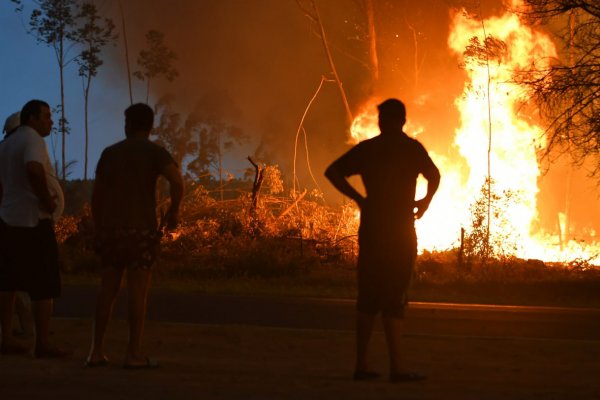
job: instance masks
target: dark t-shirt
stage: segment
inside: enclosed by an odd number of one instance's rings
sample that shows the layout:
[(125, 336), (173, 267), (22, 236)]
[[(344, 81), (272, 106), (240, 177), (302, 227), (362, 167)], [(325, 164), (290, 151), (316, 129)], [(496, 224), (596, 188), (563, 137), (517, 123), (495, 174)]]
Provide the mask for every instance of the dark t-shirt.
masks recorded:
[(414, 223), (414, 206), (417, 176), (422, 173), (426, 179), (432, 177), (439, 173), (436, 167), (421, 143), (402, 133), (391, 133), (377, 136), (359, 143), (335, 161), (335, 167), (345, 176), (360, 175), (366, 190), (366, 204), (361, 213), (361, 231), (370, 230), (389, 234), (397, 229)]
[(146, 139), (134, 138), (128, 138), (105, 149), (101, 156), (96, 169), (96, 184), (102, 186), (101, 198), (97, 199), (100, 206), (99, 213), (101, 217), (98, 228), (118, 228), (155, 229), (157, 225), (156, 210), (156, 184), (158, 177), (168, 164), (175, 162), (166, 149)]
[(409, 285), (417, 252), (417, 243), (414, 225), (414, 210), (416, 183), (419, 174), (423, 174), (427, 179), (435, 177), (439, 172), (424, 148), (419, 142), (401, 133), (386, 133), (360, 143), (334, 162), (333, 167), (345, 176), (360, 175), (366, 190), (366, 201), (361, 211), (361, 220), (359, 232), (358, 279), (358, 296), (357, 307), (360, 312), (374, 314), (381, 311), (386, 315), (402, 318), (406, 299), (405, 294)]

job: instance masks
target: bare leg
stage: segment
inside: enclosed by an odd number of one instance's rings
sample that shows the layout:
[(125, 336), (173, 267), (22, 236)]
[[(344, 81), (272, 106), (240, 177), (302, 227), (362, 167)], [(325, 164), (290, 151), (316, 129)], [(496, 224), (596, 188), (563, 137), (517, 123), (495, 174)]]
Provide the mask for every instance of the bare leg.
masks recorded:
[(129, 344), (125, 364), (130, 366), (137, 365), (144, 365), (147, 361), (141, 352), (141, 344), (143, 333), (146, 314), (147, 302), (147, 298), (151, 277), (151, 269), (132, 269), (128, 271), (128, 296), (129, 330)]
[(105, 335), (108, 324), (111, 318), (115, 302), (120, 289), (123, 273), (122, 269), (107, 267), (103, 273), (100, 294), (98, 295), (93, 333), (92, 344), (88, 358), (88, 362), (92, 363), (101, 361), (106, 359), (104, 348)]
[(52, 347), (49, 342), (50, 328), (50, 322), (53, 311), (53, 299), (45, 299), (43, 300), (33, 301), (32, 305), (35, 327), (35, 352), (37, 353), (41, 350), (48, 349)]
[(10, 341), (12, 339), (13, 331), (13, 321), (15, 306), (16, 292), (12, 291), (10, 292), (0, 292), (0, 301), (1, 323), (3, 343)]
[(15, 338), (13, 332), (13, 323), (15, 307), (16, 293), (17, 292), (12, 291), (8, 292), (0, 292), (0, 321), (2, 332), (2, 344), (0, 349), (2, 353), (23, 352), (27, 350), (26, 346)]
[(403, 373), (401, 347), (401, 338), (402, 336), (404, 323), (402, 319), (385, 316), (383, 318), (383, 322), (390, 362), (390, 374)]
[(31, 307), (28, 299), (25, 299), (23, 293), (17, 293), (15, 305), (15, 309), (21, 329), (26, 337), (33, 336), (34, 329), (33, 326), (33, 320), (32, 316)]
[(53, 358), (69, 356), (73, 352), (69, 351), (63, 350), (52, 345), (49, 340), (50, 332), (50, 325), (53, 312), (53, 298), (48, 299), (38, 300), (32, 302), (32, 306), (35, 326), (35, 341), (34, 356), (40, 358)]
[(370, 341), (375, 319), (375, 315), (365, 314), (367, 313), (358, 312), (357, 316), (356, 335), (356, 364), (355, 371), (368, 372), (368, 365), (367, 358), (369, 341)]

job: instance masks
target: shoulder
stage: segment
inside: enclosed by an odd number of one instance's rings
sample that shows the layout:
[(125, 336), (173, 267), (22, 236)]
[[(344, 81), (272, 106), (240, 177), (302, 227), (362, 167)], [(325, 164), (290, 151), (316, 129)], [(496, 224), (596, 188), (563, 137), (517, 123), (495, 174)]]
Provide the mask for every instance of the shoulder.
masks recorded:
[(418, 148), (425, 149), (424, 145), (418, 140), (414, 138), (409, 137), (409, 140), (412, 145), (413, 146)]
[(168, 153), (168, 151), (161, 145), (157, 143), (150, 140), (148, 140), (146, 141), (147, 145), (154, 149), (154, 151), (165, 153)]
[(108, 146), (102, 151), (102, 155), (100, 156), (106, 156), (119, 151), (119, 149), (123, 147), (125, 142), (124, 140)]
[(22, 126), (18, 128), (18, 130), (12, 135), (21, 135), (21, 137), (25, 138), (28, 140), (43, 141), (43, 138), (32, 128), (28, 126)]
[(415, 138), (414, 138), (407, 135), (403, 138), (404, 147), (405, 146), (410, 149), (411, 152), (425, 153), (426, 154), (427, 152), (425, 148), (421, 142)]
[(103, 151), (109, 153), (119, 149), (119, 147), (122, 147), (123, 141), (107, 146)]
[(15, 148), (21, 148), (24, 152), (24, 157), (25, 161), (49, 162), (48, 156), (48, 152), (45, 140), (32, 128), (24, 126), (21, 131), (16, 132), (12, 135), (18, 135), (15, 138)]
[(367, 151), (380, 145), (381, 143), (381, 135), (379, 135), (369, 139), (366, 139), (356, 144), (352, 149), (358, 152), (365, 151)]
[(166, 148), (159, 144), (150, 140), (144, 140), (145, 151), (151, 154), (158, 159), (160, 163), (164, 163), (172, 160), (172, 156)]
[(126, 146), (127, 148), (126, 139), (121, 141), (113, 144), (106, 147), (102, 152), (99, 159), (98, 164), (109, 163), (113, 163), (122, 158), (127, 158), (126, 152), (127, 154)]
[(27, 126), (22, 126), (8, 138), (12, 139), (12, 142), (16, 143), (20, 142), (26, 145), (45, 145), (44, 139), (33, 129)]

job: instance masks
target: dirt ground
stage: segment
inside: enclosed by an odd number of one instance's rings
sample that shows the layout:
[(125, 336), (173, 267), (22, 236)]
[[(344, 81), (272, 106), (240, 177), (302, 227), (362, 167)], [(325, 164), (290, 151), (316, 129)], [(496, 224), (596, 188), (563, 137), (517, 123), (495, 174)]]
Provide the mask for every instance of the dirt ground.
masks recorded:
[[(91, 320), (61, 318), (54, 322), (54, 341), (75, 351), (74, 357), (63, 360), (39, 360), (26, 356), (0, 356), (0, 391), (2, 399), (182, 399), (186, 398), (215, 399), (492, 399), (600, 399), (600, 341), (469, 337), (461, 336), (412, 335), (405, 338), (406, 364), (429, 377), (425, 382), (392, 384), (384, 378), (373, 382), (354, 382), (350, 379), (353, 361), (354, 339), (352, 331), (290, 329), (233, 325), (229, 326), (148, 322), (145, 340), (148, 353), (158, 359), (162, 365), (158, 369), (130, 371), (121, 367), (127, 334), (126, 322), (119, 320), (112, 322), (107, 343), (112, 364), (105, 368), (84, 368), (83, 363), (90, 339)], [(373, 336), (372, 353), (372, 368), (385, 374), (387, 368), (384, 336), (379, 330)]]

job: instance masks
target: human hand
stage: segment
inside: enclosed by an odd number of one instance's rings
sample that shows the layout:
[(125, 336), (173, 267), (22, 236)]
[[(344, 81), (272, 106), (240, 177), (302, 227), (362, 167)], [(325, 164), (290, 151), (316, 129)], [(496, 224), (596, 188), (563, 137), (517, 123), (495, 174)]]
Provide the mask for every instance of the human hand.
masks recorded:
[(53, 214), (57, 207), (56, 196), (52, 196), (54, 197), (49, 197), (44, 201), (42, 202), (42, 206), (46, 212), (50, 213), (48, 214)]
[(430, 203), (430, 199), (424, 198), (417, 201), (415, 201), (414, 206), (415, 212), (414, 210), (414, 215), (415, 219), (420, 219), (428, 209)]

